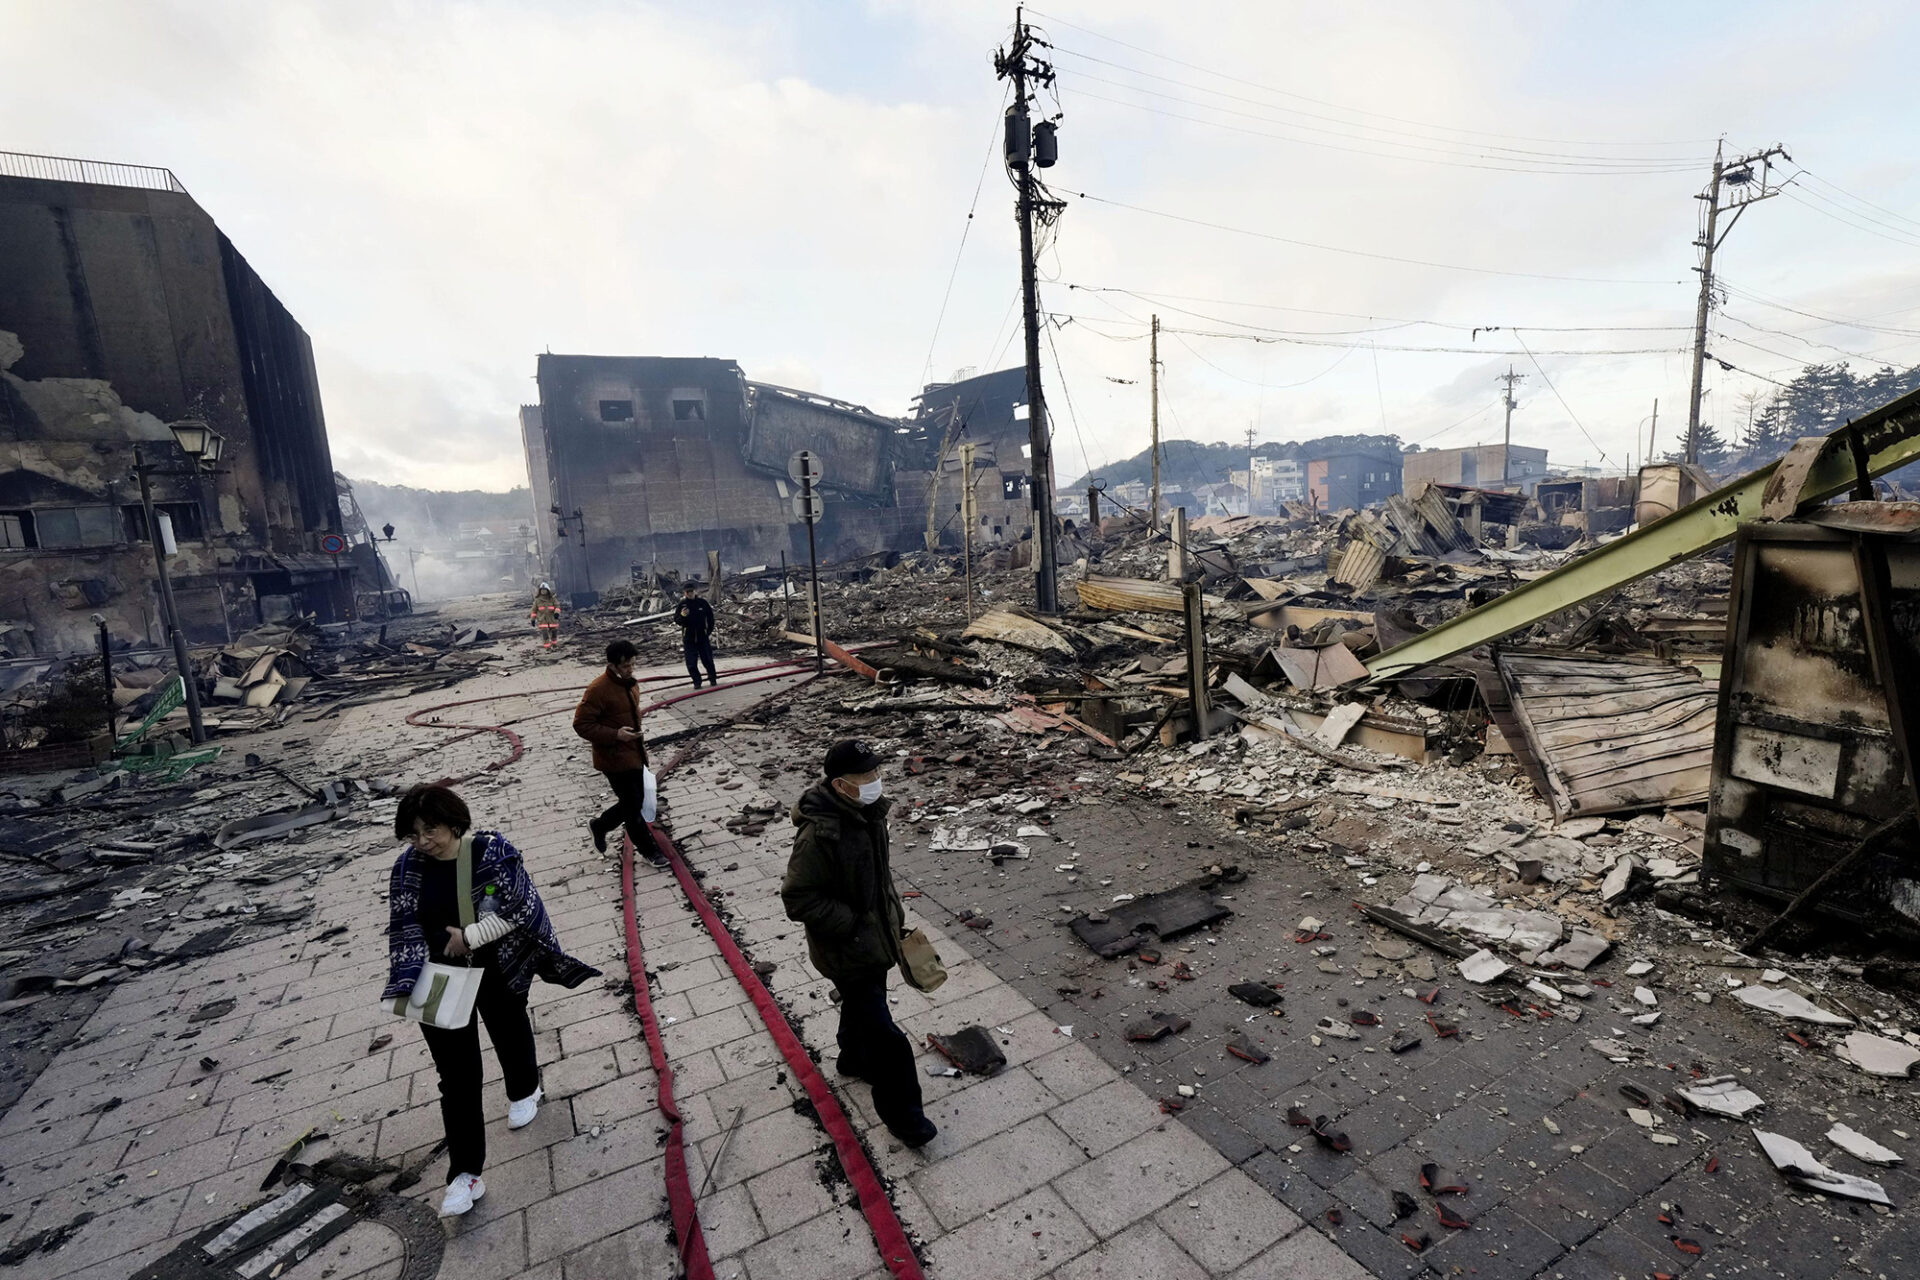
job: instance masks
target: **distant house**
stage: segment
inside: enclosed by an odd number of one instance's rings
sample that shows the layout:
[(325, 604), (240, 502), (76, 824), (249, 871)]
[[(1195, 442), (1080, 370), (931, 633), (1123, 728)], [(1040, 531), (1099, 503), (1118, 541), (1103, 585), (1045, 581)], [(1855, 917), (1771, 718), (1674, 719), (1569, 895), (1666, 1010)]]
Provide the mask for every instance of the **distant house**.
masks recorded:
[(1308, 461), (1305, 468), (1306, 499), (1320, 509), (1332, 511), (1363, 508), (1381, 503), (1388, 497), (1401, 492), (1401, 456), (1397, 451), (1384, 450), (1379, 452), (1348, 452)]
[(1539, 479), (1547, 474), (1547, 450), (1521, 446), (1483, 445), (1448, 449), (1422, 450), (1405, 454), (1402, 459), (1402, 483), (1408, 491), (1416, 491), (1422, 482), (1490, 488), (1506, 483), (1528, 493)]

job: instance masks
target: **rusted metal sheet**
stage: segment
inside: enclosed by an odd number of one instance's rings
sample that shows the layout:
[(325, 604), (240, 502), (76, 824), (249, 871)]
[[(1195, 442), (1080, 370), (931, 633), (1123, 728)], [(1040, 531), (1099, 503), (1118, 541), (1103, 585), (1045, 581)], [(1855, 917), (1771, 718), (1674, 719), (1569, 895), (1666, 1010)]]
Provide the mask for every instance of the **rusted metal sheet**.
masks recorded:
[[(1905, 811), (1916, 799), (1910, 765), (1915, 680), (1920, 677), (1920, 539), (1903, 504), (1852, 502), (1820, 510), (1813, 519), (1754, 524), (1742, 530), (1737, 547), (1705, 855), (1706, 870), (1719, 881), (1782, 899), (1797, 895), (1856, 848), (1867, 834)], [(1831, 883), (1817, 907), (1863, 923), (1920, 932), (1920, 843), (1905, 825)]]
[(1690, 668), (1659, 660), (1572, 652), (1521, 651), (1496, 654), (1495, 660), (1520, 736), (1512, 748), (1532, 755), (1546, 784), (1546, 796), (1558, 817), (1588, 815), (1703, 802), (1710, 791), (1716, 692)]
[[(1179, 614), (1185, 612), (1181, 584), (1174, 582), (1090, 575), (1077, 584), (1080, 601), (1086, 608), (1110, 611), (1139, 610)], [(1206, 597), (1205, 605), (1207, 616), (1237, 620), (1245, 616), (1238, 606), (1214, 597)]]

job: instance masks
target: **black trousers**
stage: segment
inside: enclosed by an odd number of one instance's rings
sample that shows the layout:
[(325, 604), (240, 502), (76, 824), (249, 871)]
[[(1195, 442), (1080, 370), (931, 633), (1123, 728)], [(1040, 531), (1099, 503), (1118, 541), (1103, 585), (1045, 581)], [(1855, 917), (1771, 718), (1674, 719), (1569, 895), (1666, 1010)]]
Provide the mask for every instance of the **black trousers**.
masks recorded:
[(708, 682), (718, 684), (711, 636), (696, 637), (688, 635), (683, 636), (683, 656), (691, 678), (696, 688), (701, 685), (700, 665), (704, 665)]
[(594, 826), (603, 832), (611, 833), (616, 826), (624, 826), (640, 855), (650, 861), (658, 860), (661, 855), (649, 825), (643, 818), (644, 788), (644, 770), (626, 770), (605, 774), (617, 798), (615, 803), (600, 814), (594, 821)]
[(487, 967), (477, 998), (474, 1017), (464, 1029), (421, 1027), (438, 1073), (441, 1108), (449, 1155), (448, 1183), (461, 1174), (482, 1174), (486, 1154), (485, 1117), (482, 1102), (483, 1067), (479, 1044), (479, 1024), (483, 1021), (503, 1069), (505, 1086), (510, 1100), (528, 1097), (540, 1086), (540, 1076), (526, 993), (515, 993), (492, 966)]
[(841, 1069), (864, 1079), (871, 1085), (875, 1110), (890, 1128), (914, 1127), (924, 1116), (922, 1094), (910, 1041), (892, 1020), (885, 993), (891, 969), (874, 969), (836, 979), (833, 984), (840, 995), (841, 1014), (837, 1038), (842, 1060)]

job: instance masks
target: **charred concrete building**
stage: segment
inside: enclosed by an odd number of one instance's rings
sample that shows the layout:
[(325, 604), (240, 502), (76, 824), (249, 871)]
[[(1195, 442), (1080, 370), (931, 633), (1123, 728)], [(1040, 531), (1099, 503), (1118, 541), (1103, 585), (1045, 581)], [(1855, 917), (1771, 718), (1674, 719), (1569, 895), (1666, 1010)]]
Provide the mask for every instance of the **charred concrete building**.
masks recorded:
[(907, 424), (844, 401), (750, 381), (736, 362), (719, 358), (612, 357), (546, 354), (536, 363), (540, 404), (521, 408), (521, 427), (539, 525), (540, 555), (562, 596), (577, 597), (654, 571), (704, 575), (711, 550), (731, 569), (807, 559), (807, 531), (794, 510), (798, 487), (788, 478), (788, 461), (797, 450), (810, 450), (822, 460), (825, 513), (815, 532), (822, 563), (918, 544), (925, 517), (926, 463), (917, 485), (896, 483), (901, 468), (918, 462), (919, 435)]
[[(136, 444), (149, 465), (157, 510), (170, 518), (180, 553), (170, 563), (183, 630), (194, 642), (218, 642), (259, 623), (299, 610), (335, 620), (352, 609), (352, 558), (322, 554), (321, 538), (343, 530), (310, 341), (304, 331), (221, 230), (168, 170), (0, 153), (0, 524), (0, 646), (16, 654), (82, 652), (94, 643), (93, 613), (104, 614), (117, 640), (163, 642), (152, 552), (132, 466)], [(211, 474), (190, 467), (166, 424), (200, 421), (224, 439), (219, 469)]]

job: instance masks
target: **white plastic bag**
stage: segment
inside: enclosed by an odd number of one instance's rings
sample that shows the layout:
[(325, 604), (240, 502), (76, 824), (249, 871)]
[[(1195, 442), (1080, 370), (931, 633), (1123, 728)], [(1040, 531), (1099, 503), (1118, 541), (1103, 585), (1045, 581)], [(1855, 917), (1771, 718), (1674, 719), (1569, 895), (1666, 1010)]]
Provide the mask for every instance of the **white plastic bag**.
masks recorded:
[(650, 824), (655, 820), (657, 808), (657, 791), (656, 778), (651, 768), (643, 768), (644, 784), (642, 811), (643, 820)]

